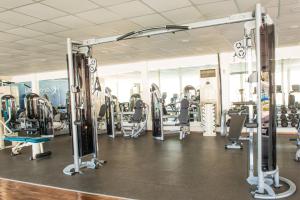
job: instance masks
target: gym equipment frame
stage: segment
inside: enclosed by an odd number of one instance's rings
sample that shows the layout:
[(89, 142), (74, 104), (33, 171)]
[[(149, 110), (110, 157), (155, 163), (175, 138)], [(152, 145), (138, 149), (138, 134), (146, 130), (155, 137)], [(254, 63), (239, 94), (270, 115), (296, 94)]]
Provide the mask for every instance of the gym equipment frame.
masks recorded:
[[(269, 38), (263, 38), (261, 34), (267, 35), (265, 28), (267, 24), (273, 24), (271, 19), (263, 10), (260, 4), (256, 4), (255, 12), (249, 12), (232, 15), (228, 17), (218, 19), (202, 21), (178, 26), (179, 25), (168, 25), (161, 27), (156, 27), (137, 31), (133, 31), (126, 34), (103, 38), (90, 39), (79, 42), (77, 41), (73, 41), (69, 38), (67, 39), (69, 70), (70, 85), (71, 109), (72, 118), (71, 121), (73, 132), (74, 162), (74, 172), (78, 174), (80, 167), (80, 160), (78, 148), (78, 143), (79, 143), (76, 126), (76, 106), (75, 102), (76, 94), (73, 89), (77, 87), (74, 82), (73, 63), (73, 52), (88, 48), (90, 49), (95, 45), (99, 45), (112, 42), (143, 37), (148, 37), (163, 34), (202, 28), (245, 22), (254, 21), (256, 57), (256, 69), (257, 77), (262, 77), (262, 58), (266, 56), (264, 51), (268, 51), (270, 43)], [(276, 165), (276, 145), (276, 128), (275, 130), (275, 137), (271, 144), (272, 146), (272, 151), (266, 153), (264, 149), (270, 144), (263, 143), (262, 108), (262, 82), (258, 80), (257, 87), (257, 157), (257, 180), (255, 184), (257, 186), (257, 190), (253, 194), (255, 198), (268, 199), (276, 199), (288, 197), (295, 193), (296, 187), (293, 182), (285, 178), (279, 177), (279, 171)], [(279, 187), (279, 180), (286, 183), (290, 188), (284, 192), (276, 194), (272, 186)], [(266, 167), (265, 158), (266, 154), (268, 158), (268, 162), (273, 164)], [(275, 41), (274, 36), (271, 40)], [(269, 44), (265, 44), (267, 40)], [(262, 41), (264, 45), (261, 45)], [(271, 135), (274, 134), (272, 131)]]

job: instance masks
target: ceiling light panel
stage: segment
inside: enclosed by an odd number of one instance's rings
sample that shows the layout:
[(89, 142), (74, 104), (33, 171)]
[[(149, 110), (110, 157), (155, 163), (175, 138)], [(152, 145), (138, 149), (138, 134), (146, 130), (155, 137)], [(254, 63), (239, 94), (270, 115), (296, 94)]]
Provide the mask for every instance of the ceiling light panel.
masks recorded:
[[(77, 13), (93, 9), (100, 7), (98, 5), (90, 1), (86, 0), (47, 0), (40, 3), (45, 4), (63, 11), (71, 13)], [(111, 0), (106, 0), (109, 1)]]
[(45, 5), (39, 4), (41, 3), (35, 3), (37, 4), (33, 4), (25, 6), (18, 8), (15, 9), (15, 11), (19, 12), (41, 19), (45, 20), (52, 19), (58, 17), (60, 17), (66, 15), (66, 13), (50, 7)]

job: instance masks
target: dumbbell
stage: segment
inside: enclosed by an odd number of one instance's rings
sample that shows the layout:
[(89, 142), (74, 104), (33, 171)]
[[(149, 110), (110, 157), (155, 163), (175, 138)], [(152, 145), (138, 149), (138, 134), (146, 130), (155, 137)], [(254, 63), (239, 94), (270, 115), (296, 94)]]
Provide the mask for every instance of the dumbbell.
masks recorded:
[(292, 107), (291, 109), (291, 113), (295, 113), (293, 114), (297, 113), (297, 108), (296, 107)]
[(287, 108), (285, 107), (281, 107), (281, 112), (282, 114), (286, 114), (287, 112)]
[(280, 117), (281, 120), (287, 120), (287, 118), (285, 114), (281, 114)]
[(292, 118), (291, 125), (292, 127), (296, 127), (298, 123), (298, 119), (294, 118), (293, 120)]
[(286, 120), (281, 120), (281, 126), (284, 127), (288, 127), (288, 121)]
[(230, 125), (231, 118), (230, 120), (229, 118), (226, 122), (226, 126), (229, 127)]
[(295, 115), (291, 113), (289, 114), (288, 115), (288, 119), (291, 120), (295, 118)]

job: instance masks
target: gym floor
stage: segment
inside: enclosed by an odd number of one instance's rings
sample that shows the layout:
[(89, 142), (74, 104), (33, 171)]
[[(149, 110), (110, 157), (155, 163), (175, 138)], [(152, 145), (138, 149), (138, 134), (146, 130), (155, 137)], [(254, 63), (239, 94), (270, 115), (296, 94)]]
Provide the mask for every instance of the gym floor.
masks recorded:
[[(192, 133), (183, 141), (179, 141), (177, 137), (168, 137), (164, 142), (153, 140), (150, 133), (137, 139), (128, 139), (121, 137), (111, 139), (104, 135), (100, 136), (100, 149), (101, 158), (107, 160), (106, 165), (96, 170), (83, 170), (84, 174), (71, 177), (65, 176), (62, 172), (63, 168), (72, 162), (71, 136), (58, 136), (51, 142), (44, 147), (53, 153), (50, 158), (32, 161), (28, 160), (30, 153), (30, 148), (25, 149), (24, 153), (18, 156), (11, 157), (9, 148), (0, 152), (0, 177), (81, 191), (138, 199), (181, 199), (212, 199), (232, 200), (251, 199), (250, 188), (246, 181), (247, 173), (247, 146), (242, 150), (225, 150), (224, 146), (228, 140), (223, 137), (204, 137), (198, 133)], [(294, 143), (289, 141), (289, 135), (278, 135), (278, 163), (281, 175), (294, 181), (296, 185), (300, 187), (300, 163), (293, 161), (296, 148)], [(288, 199), (300, 200), (300, 196), (298, 192)]]

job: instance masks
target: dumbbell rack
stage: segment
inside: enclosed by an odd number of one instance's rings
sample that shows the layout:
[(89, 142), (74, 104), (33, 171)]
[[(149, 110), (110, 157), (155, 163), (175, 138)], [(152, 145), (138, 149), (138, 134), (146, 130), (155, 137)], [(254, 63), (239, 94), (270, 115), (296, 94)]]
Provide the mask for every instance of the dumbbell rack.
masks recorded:
[(213, 103), (204, 103), (202, 106), (201, 112), (202, 116), (202, 127), (204, 131), (203, 134), (203, 136), (216, 136), (216, 132), (215, 117), (215, 109), (216, 111), (215, 104)]
[(277, 126), (280, 127), (296, 127), (298, 123), (300, 117), (300, 113), (298, 108), (295, 107), (291, 109), (284, 106), (282, 106), (277, 109), (278, 110), (277, 117)]

